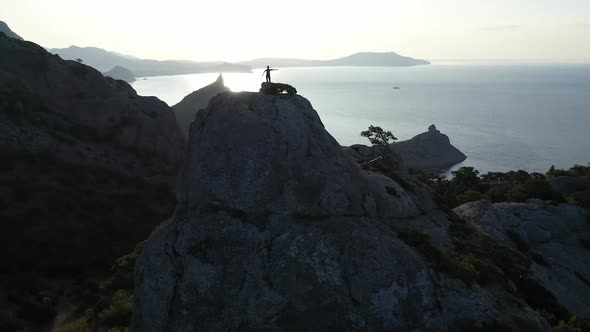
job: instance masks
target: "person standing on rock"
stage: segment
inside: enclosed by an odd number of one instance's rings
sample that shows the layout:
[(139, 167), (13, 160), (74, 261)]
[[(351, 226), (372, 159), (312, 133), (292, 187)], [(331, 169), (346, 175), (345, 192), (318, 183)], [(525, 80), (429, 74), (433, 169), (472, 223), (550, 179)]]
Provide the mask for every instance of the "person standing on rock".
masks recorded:
[(271, 76), (270, 72), (272, 71), (276, 71), (279, 69), (270, 69), (268, 65), (267, 68), (263, 71), (263, 75), (266, 74), (266, 82), (269, 83), (271, 82)]

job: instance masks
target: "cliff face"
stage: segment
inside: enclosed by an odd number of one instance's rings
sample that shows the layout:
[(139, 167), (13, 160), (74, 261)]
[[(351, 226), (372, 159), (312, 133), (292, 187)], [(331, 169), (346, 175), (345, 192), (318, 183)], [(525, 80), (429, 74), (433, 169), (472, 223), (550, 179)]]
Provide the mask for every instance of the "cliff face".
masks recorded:
[(183, 98), (179, 103), (173, 106), (174, 111), (176, 115), (177, 121), (185, 137), (188, 137), (190, 124), (195, 118), (196, 112), (201, 109), (206, 108), (210, 100), (218, 94), (231, 91), (225, 86), (222, 75), (220, 74), (215, 82), (191, 93)]
[(299, 96), (274, 96), (255, 93), (225, 94), (213, 98), (206, 109), (199, 111), (191, 126), (188, 153), (178, 192), (176, 217), (152, 233), (136, 266), (135, 302), (132, 331), (247, 330), (388, 330), (421, 331), (506, 330), (550, 331), (548, 324), (508, 287), (480, 286), (443, 271), (435, 261), (455, 244), (447, 229), (455, 222), (437, 207), (422, 186), (395, 172), (395, 163), (388, 164), (384, 173), (363, 170), (351, 160), (325, 129), (318, 115), (307, 100)]
[(492, 204), (487, 201), (468, 203), (456, 208), (454, 211), (465, 218), (472, 225), (504, 244), (519, 250), (529, 257), (533, 262), (531, 271), (542, 287), (539, 292), (546, 292), (545, 301), (535, 304), (541, 307), (547, 304), (558, 307), (564, 307), (557, 310), (567, 317), (568, 313), (582, 319), (590, 319), (590, 224), (588, 220), (588, 211), (582, 208), (570, 205), (554, 206), (538, 200), (534, 200), (530, 203), (502, 203)]
[[(92, 68), (76, 62), (62, 60), (35, 44), (0, 36), (0, 153), (2, 157), (0, 168), (0, 257), (3, 261), (1, 293), (11, 291), (12, 281), (19, 282), (20, 273), (31, 273), (36, 278), (45, 280), (60, 276), (83, 279), (87, 274), (94, 275), (108, 271), (113, 259), (127, 252), (138, 242), (146, 238), (156, 224), (171, 213), (174, 206), (173, 186), (184, 155), (185, 144), (171, 109), (156, 98), (138, 96), (127, 83), (107, 78)], [(30, 294), (19, 291), (14, 298), (36, 298), (38, 289)], [(26, 287), (37, 287), (28, 282)], [(2, 296), (0, 306), (4, 305)]]

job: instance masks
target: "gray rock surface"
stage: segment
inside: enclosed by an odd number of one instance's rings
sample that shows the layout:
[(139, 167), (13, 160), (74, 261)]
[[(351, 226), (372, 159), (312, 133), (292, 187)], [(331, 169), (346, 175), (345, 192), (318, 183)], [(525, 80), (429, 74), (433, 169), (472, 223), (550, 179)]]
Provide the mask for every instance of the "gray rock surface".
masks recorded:
[(148, 240), (135, 269), (135, 300), (132, 331), (340, 330), (455, 331), (491, 330), (522, 331), (550, 331), (548, 324), (518, 297), (499, 287), (469, 286), (436, 271), (424, 257), (398, 237), (398, 230), (409, 228), (428, 233), (437, 247), (450, 245), (446, 229), (449, 224), (449, 217), (436, 207), (425, 190), (403, 177), (394, 178), (361, 169), (328, 133), (310, 102), (299, 96), (273, 96), (256, 93), (226, 93), (214, 98), (206, 109), (199, 111), (191, 126), (188, 154), (178, 190), (178, 204), (175, 216), (156, 230)]
[(201, 109), (206, 108), (210, 100), (218, 94), (231, 91), (225, 86), (222, 74), (220, 74), (216, 81), (202, 88), (191, 93), (183, 98), (180, 102), (173, 106), (173, 109), (176, 115), (177, 121), (185, 137), (188, 137), (190, 125), (195, 118), (195, 113)]
[(403, 161), (404, 166), (408, 169), (427, 170), (443, 170), (465, 160), (468, 157), (451, 144), (448, 136), (441, 133), (434, 125), (430, 125), (427, 132), (418, 135), (409, 140), (399, 142), (390, 144), (391, 149), (400, 156)]
[(114, 68), (104, 73), (103, 74), (114, 79), (126, 81), (126, 82), (131, 83), (135, 81), (135, 77), (133, 73), (129, 70), (123, 67), (119, 66), (115, 66)]
[(572, 205), (562, 205), (556, 206), (539, 202), (535, 204), (515, 203), (502, 203), (492, 204), (487, 201), (479, 201), (465, 204), (454, 209), (454, 211), (476, 227), (506, 245), (516, 248), (519, 244), (514, 241), (515, 235), (527, 246), (526, 252), (534, 262), (531, 270), (533, 274), (541, 283), (544, 288), (554, 294), (560, 304), (573, 314), (580, 318), (590, 319), (590, 224), (588, 220), (588, 211)]

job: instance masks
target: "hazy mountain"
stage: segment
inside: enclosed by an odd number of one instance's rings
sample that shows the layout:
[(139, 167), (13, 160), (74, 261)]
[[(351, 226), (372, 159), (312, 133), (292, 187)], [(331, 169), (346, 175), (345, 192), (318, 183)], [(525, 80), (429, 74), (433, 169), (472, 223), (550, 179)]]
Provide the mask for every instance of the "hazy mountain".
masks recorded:
[(405, 66), (426, 65), (431, 63), (425, 60), (402, 56), (394, 52), (385, 52), (381, 53), (375, 52), (360, 52), (349, 56), (330, 60), (313, 60), (282, 58), (261, 58), (243, 62), (241, 64), (249, 65), (254, 68), (264, 67), (268, 65), (272, 66), (287, 67), (301, 67), (324, 66)]
[(12, 38), (14, 38), (22, 40), (23, 38), (18, 35), (9, 28), (9, 27), (5, 22), (1, 21), (0, 22), (0, 32), (2, 32), (6, 34), (8, 36)]
[(71, 47), (60, 49), (47, 49), (52, 53), (57, 54), (61, 57), (68, 60), (82, 59), (84, 63), (104, 72), (116, 66), (121, 66), (133, 72), (136, 77), (174, 75), (213, 72), (249, 72), (252, 68), (243, 64), (234, 64), (220, 61), (214, 62), (197, 62), (185, 60), (166, 60), (162, 61), (145, 59), (141, 59), (131, 56), (109, 51), (103, 49), (92, 47), (87, 47), (69, 46)]
[(115, 79), (122, 80), (123, 80), (130, 83), (135, 81), (135, 77), (133, 73), (129, 70), (123, 67), (119, 66), (115, 66), (114, 68), (108, 71), (103, 73), (104, 76), (107, 76)]

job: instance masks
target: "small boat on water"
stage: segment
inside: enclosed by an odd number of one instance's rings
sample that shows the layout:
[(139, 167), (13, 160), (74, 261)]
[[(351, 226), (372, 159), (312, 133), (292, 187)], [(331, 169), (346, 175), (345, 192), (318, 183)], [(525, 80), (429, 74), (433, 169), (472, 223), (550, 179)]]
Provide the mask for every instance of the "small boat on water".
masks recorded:
[(401, 88), (397, 86), (396, 86), (394, 87), (393, 88), (393, 89), (398, 90)]

